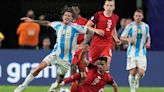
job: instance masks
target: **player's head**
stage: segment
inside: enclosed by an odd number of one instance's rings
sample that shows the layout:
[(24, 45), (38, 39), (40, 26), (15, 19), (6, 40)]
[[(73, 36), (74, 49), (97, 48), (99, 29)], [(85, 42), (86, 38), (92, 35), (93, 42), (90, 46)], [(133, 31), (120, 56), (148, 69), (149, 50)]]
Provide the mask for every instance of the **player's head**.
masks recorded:
[(75, 15), (71, 7), (65, 6), (62, 11), (62, 13), (61, 11), (63, 23), (68, 24), (73, 21), (73, 20), (75, 16)]
[(77, 3), (73, 3), (71, 6), (75, 14), (78, 15), (80, 14), (80, 5)]
[(107, 57), (103, 56), (101, 56), (98, 58), (97, 65), (98, 69), (101, 73), (102, 72), (106, 71), (107, 67)]
[(137, 9), (134, 13), (133, 17), (135, 22), (140, 23), (142, 21), (143, 17), (143, 11), (141, 9)]
[(103, 7), (105, 11), (113, 12), (115, 9), (115, 0), (105, 0), (104, 6)]

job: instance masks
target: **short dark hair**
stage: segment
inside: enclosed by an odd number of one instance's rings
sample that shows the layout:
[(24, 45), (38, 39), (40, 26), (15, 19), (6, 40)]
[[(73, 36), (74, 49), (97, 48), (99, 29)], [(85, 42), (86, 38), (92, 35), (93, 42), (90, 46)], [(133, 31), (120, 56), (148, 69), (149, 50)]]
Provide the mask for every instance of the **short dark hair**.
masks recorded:
[(107, 1), (116, 1), (114, 0), (104, 0)]
[(100, 60), (107, 62), (107, 57), (103, 56), (101, 56), (97, 59)]
[(78, 3), (72, 3), (71, 6), (72, 8), (74, 6), (80, 8), (80, 4)]
[(73, 12), (72, 7), (70, 7), (66, 5), (62, 8), (61, 13), (62, 17), (63, 16), (65, 12), (70, 12), (71, 13), (73, 18), (75, 17), (75, 13)]
[(144, 14), (143, 10), (142, 9), (138, 9), (134, 12), (138, 12)]

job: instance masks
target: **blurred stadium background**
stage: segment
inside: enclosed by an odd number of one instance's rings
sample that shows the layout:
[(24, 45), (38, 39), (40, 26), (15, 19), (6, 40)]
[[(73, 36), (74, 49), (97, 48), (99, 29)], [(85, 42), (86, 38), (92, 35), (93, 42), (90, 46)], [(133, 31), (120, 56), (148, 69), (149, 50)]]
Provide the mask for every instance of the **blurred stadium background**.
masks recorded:
[[(88, 19), (98, 10), (102, 10), (102, 6), (105, 0), (5, 0), (0, 3), (0, 13), (1, 11), (0, 18), (1, 22), (0, 23), (0, 32), (4, 33), (5, 38), (2, 43), (2, 47), (0, 49), (0, 92), (13, 92), (13, 90), (18, 84), (22, 83), (27, 74), (30, 72), (31, 68), (35, 67), (43, 57), (47, 55), (51, 51), (35, 50), (31, 50), (19, 49), (18, 42), (18, 37), (16, 34), (16, 30), (20, 22), (21, 24), (20, 18), (25, 16), (26, 12), (30, 9), (33, 9), (35, 12), (35, 18), (38, 19), (40, 15), (45, 15), (45, 19), (52, 21), (56, 20), (60, 20), (60, 9), (66, 4), (75, 3), (79, 3), (81, 7), (81, 12), (82, 16)], [(120, 19), (123, 18), (132, 18), (134, 11), (138, 8), (144, 9), (144, 17), (145, 17), (143, 21), (147, 22), (150, 26), (150, 29), (152, 41), (151, 48), (148, 52), (148, 67), (145, 78), (141, 80), (141, 84), (142, 88), (138, 89), (138, 92), (164, 92), (164, 67), (163, 69), (164, 61), (164, 22), (163, 24), (164, 18), (164, 0), (116, 0), (116, 8), (115, 13), (119, 15)], [(120, 87), (118, 92), (129, 92), (128, 82), (127, 78), (128, 74), (128, 71), (125, 71), (126, 63), (126, 52), (124, 51), (116, 50), (113, 55), (112, 63), (111, 68), (111, 72)], [(51, 67), (46, 69), (40, 73), (36, 80), (31, 83), (32, 86), (23, 92), (37, 92), (35, 91), (43, 92), (47, 91), (48, 87), (55, 80), (56, 76), (55, 71), (56, 73), (56, 67)], [(56, 37), (55, 32), (50, 28), (46, 28), (46, 30), (40, 32), (40, 36), (39, 47), (41, 46), (41, 42), (44, 36), (49, 36), (51, 39), (51, 45), (54, 46)], [(117, 30), (120, 26), (118, 22)], [(107, 89), (107, 92), (112, 89)]]

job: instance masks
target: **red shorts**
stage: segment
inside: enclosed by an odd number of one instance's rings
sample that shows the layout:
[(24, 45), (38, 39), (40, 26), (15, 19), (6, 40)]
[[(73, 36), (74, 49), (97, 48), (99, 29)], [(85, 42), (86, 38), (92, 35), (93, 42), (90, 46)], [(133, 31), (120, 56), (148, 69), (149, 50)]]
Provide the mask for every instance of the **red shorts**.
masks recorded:
[(90, 48), (90, 53), (89, 51), (90, 55), (90, 56), (92, 63), (95, 63), (98, 59), (100, 56), (110, 56), (111, 58), (112, 54), (112, 50), (111, 47), (105, 46), (107, 47), (96, 46), (92, 46), (94, 47)]

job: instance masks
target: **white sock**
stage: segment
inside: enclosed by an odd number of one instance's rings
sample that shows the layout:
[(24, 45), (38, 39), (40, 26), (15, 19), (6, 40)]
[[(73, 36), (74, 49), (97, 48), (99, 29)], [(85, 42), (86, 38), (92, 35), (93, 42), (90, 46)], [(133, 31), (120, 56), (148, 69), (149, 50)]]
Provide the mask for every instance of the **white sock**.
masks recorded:
[(129, 77), (128, 77), (130, 88), (131, 92), (135, 92), (135, 77), (129, 74)]
[(137, 73), (135, 76), (135, 80), (139, 80), (139, 79), (144, 77), (145, 74), (142, 75), (144, 76), (141, 76)]
[(32, 74), (31, 72), (26, 78), (24, 82), (21, 84), (24, 86), (26, 86), (35, 78)]
[(135, 76), (135, 81), (137, 81), (141, 78), (139, 74), (137, 73)]

